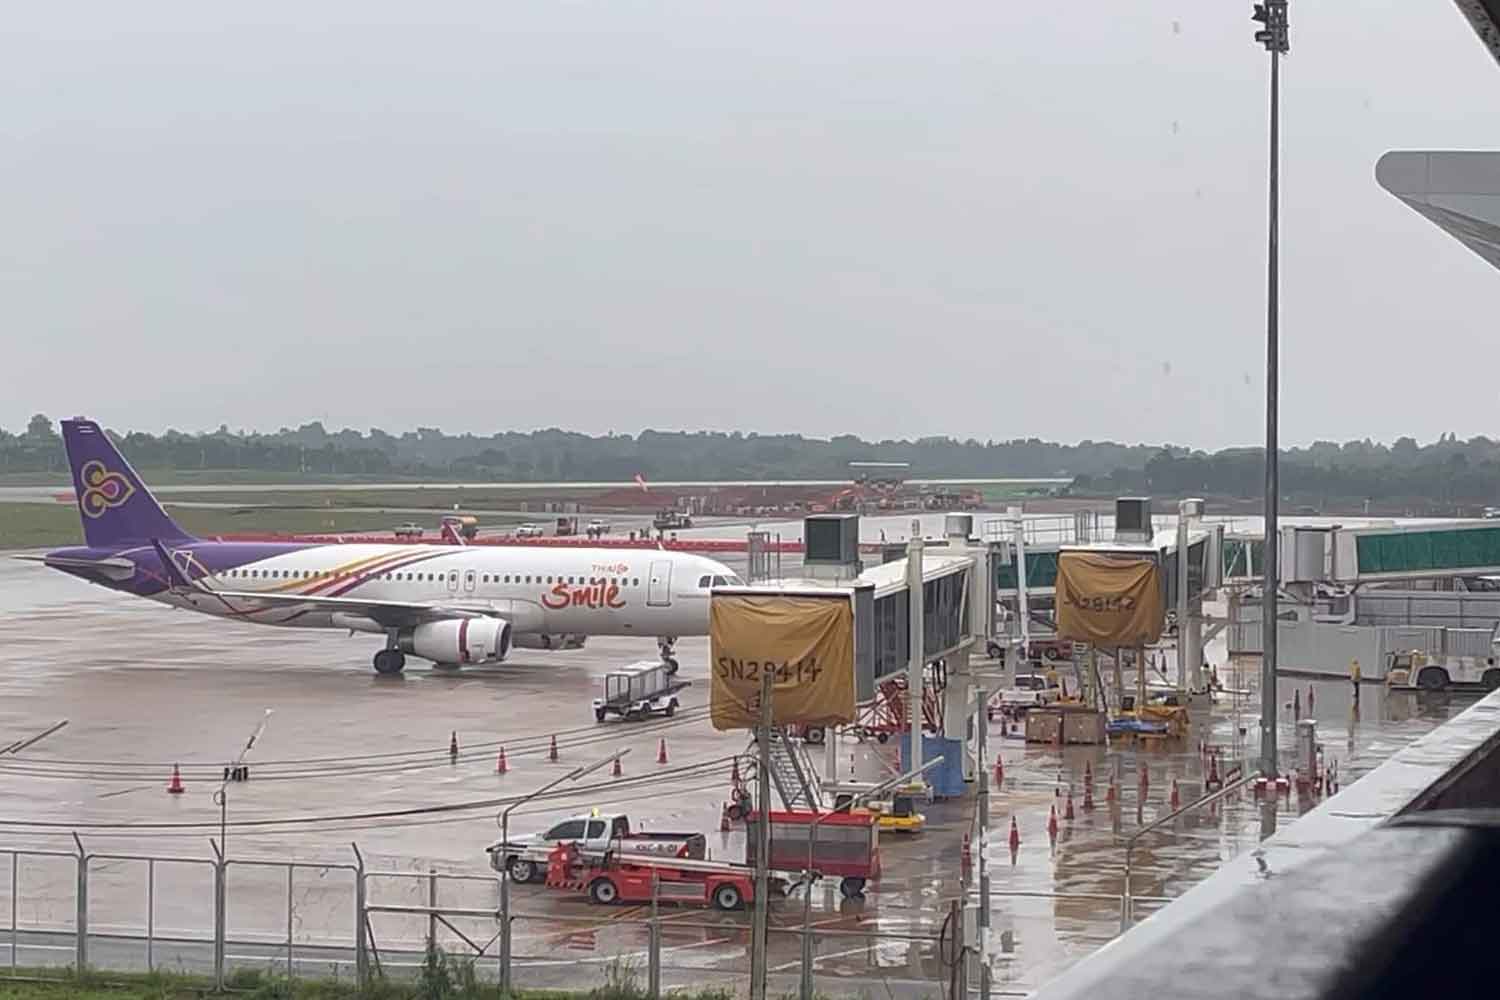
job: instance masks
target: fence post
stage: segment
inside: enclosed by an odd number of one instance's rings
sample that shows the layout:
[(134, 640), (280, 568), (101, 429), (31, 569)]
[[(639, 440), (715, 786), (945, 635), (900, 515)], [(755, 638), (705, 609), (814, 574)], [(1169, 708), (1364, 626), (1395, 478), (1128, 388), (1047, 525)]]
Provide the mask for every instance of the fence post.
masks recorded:
[(147, 889), (147, 958), (148, 972), (154, 972), (154, 909), (155, 887), (155, 858), (148, 858), (147, 865), (148, 884)]
[(87, 969), (88, 899), (88, 858), (76, 831), (73, 835), (77, 851), (76, 920), (75, 961), (75, 975), (84, 976)]
[(286, 940), (287, 954), (287, 976), (289, 981), (295, 978), (294, 965), (294, 949), (293, 936), (294, 914), (294, 878), (295, 864), (287, 864), (287, 936)]
[(13, 974), (17, 966), (18, 942), (17, 920), (18, 914), (18, 877), (19, 871), (18, 860), (19, 854), (15, 851), (11, 851), (11, 911), (10, 916), (11, 938), (11, 967)]
[(437, 947), (437, 917), (436, 913), (438, 893), (437, 884), (437, 875), (435, 869), (430, 867), (428, 875), (428, 897), (427, 902), (429, 910), (427, 944), (429, 950), (435, 951)]
[(501, 874), (500, 885), (500, 925), (499, 960), (499, 991), (502, 996), (510, 996), (512, 991), (512, 943), (509, 882), (508, 871)]
[[(800, 959), (799, 1000), (814, 1000), (814, 983), (813, 952), (811, 930), (808, 926), (802, 926), (800, 930)], [(812, 884), (810, 879), (804, 891), (812, 892)]]
[(369, 986), (367, 939), (366, 930), (367, 910), (365, 868), (361, 852), (356, 843), (350, 843), (357, 860), (355, 875), (355, 951), (356, 981), (361, 991)]
[(658, 902), (659, 878), (657, 870), (653, 866), (652, 873), (652, 885), (651, 916), (648, 939), (648, 994), (651, 1000), (659, 1000), (661, 993), (661, 931)]
[(211, 838), (210, 842), (216, 856), (214, 864), (214, 928), (213, 951), (214, 977), (216, 989), (223, 991), (225, 976), (226, 896), (226, 858), (219, 844)]

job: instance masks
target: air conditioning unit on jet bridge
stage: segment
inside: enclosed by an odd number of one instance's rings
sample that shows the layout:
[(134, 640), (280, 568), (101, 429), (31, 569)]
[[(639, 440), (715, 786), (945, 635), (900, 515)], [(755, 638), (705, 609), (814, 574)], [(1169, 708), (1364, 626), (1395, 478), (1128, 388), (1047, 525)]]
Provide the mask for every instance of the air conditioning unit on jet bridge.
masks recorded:
[(804, 569), (807, 576), (814, 579), (847, 580), (858, 577), (864, 571), (859, 556), (859, 516), (855, 514), (818, 514), (804, 517)]

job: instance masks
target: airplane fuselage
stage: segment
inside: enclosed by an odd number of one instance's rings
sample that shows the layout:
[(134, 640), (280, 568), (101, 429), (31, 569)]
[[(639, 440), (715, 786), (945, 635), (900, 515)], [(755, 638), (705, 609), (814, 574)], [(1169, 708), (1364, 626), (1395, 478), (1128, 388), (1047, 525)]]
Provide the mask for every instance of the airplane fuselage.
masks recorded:
[(708, 632), (708, 586), (737, 580), (732, 570), (713, 560), (693, 554), (660, 550), (562, 547), (264, 543), (198, 541), (170, 549), (178, 568), (203, 589), (174, 588), (153, 547), (141, 546), (109, 551), (107, 557), (133, 563), (133, 572), (120, 567), (107, 572), (80, 565), (106, 557), (98, 550), (81, 547), (50, 552), (48, 561), (57, 568), (113, 588), (200, 613), (263, 624), (316, 628), (362, 628), (355, 616), (311, 603), (264, 605), (244, 597), (221, 598), (214, 592), (321, 597), (421, 604), (451, 603), (490, 608), (519, 635), (542, 634), (681, 636)]

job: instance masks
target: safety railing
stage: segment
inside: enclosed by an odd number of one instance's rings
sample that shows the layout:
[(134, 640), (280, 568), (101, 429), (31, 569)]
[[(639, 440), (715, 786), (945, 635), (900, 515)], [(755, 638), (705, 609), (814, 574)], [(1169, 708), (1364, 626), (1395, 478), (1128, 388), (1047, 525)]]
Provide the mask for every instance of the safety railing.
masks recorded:
[[(90, 851), (75, 837), (75, 851), (0, 849), (0, 882), (8, 875), (8, 963), (0, 964), (0, 976), (73, 975), (82, 970), (132, 972), (166, 969), (209, 976), (222, 987), (240, 969), (258, 969), (291, 979), (355, 977), (358, 982), (416, 977), (436, 954), (471, 967), (474, 977), (511, 987), (592, 990), (610, 979), (631, 978), (651, 997), (678, 987), (742, 989), (751, 965), (752, 938), (748, 912), (722, 912), (703, 905), (589, 906), (585, 914), (535, 912), (535, 906), (505, 912), (496, 875), (368, 868), (356, 846), (352, 860), (329, 862), (246, 858), (204, 857)], [(819, 906), (817, 922), (770, 927), (766, 949), (771, 994), (919, 993), (968, 987), (960, 901), (951, 899), (947, 919), (933, 920), (930, 911), (881, 907), (882, 927), (858, 926), (859, 916)]]

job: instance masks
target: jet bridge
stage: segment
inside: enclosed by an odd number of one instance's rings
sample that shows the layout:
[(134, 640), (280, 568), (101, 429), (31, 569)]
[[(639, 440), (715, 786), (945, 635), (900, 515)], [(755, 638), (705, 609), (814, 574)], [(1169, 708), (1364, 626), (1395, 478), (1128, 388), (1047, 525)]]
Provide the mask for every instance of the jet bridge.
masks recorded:
[[(748, 590), (793, 595), (810, 591), (843, 590), (851, 595), (854, 607), (856, 699), (863, 706), (888, 696), (893, 680), (906, 678), (906, 694), (919, 702), (915, 712), (907, 710), (902, 717), (924, 719), (921, 701), (936, 698), (942, 711), (925, 713), (936, 725), (914, 747), (904, 735), (903, 756), (913, 769), (924, 759), (941, 753), (945, 762), (926, 777), (936, 795), (957, 796), (982, 770), (974, 756), (974, 728), (969, 724), (980, 708), (969, 664), (969, 649), (990, 639), (994, 598), (990, 548), (974, 537), (971, 515), (949, 514), (945, 540), (926, 542), (916, 530), (905, 556), (867, 569), (860, 560), (857, 514), (812, 515), (805, 519), (806, 552), (801, 577), (759, 581)], [(826, 771), (835, 776), (838, 757), (836, 734), (826, 740)], [(941, 678), (941, 689), (933, 690), (933, 676)], [(941, 670), (928, 671), (930, 664), (941, 664)]]

